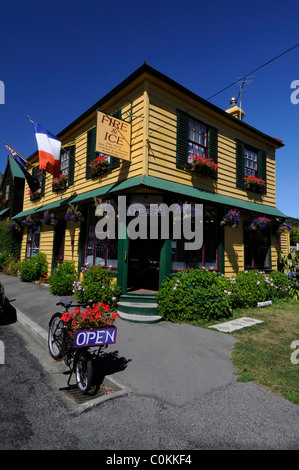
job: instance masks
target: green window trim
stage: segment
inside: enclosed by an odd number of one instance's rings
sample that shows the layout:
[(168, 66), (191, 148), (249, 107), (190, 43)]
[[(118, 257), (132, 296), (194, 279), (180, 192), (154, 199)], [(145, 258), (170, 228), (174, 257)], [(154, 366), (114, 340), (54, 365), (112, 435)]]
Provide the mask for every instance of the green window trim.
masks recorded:
[[(40, 190), (41, 189), (40, 193), (40, 197), (43, 197), (45, 193), (45, 182), (46, 178), (43, 171), (41, 171), (42, 175), (41, 182)], [(32, 172), (32, 176), (35, 177), (39, 176), (36, 168), (33, 168)]]
[[(95, 151), (96, 141), (96, 127), (94, 127), (87, 132), (87, 143), (86, 166), (86, 179), (91, 179), (92, 177), (92, 171), (90, 165), (95, 158), (96, 158), (97, 152)], [(110, 155), (110, 171), (114, 170), (120, 166), (120, 159), (116, 157), (111, 157)], [(119, 109), (118, 111), (111, 115), (119, 119), (121, 118), (121, 110)]]
[[(69, 155), (68, 178), (67, 188), (68, 187), (74, 184), (74, 180), (75, 162), (75, 157), (76, 145), (72, 145), (61, 149), (61, 154), (66, 151)], [(57, 192), (57, 190), (52, 185), (52, 190), (53, 192)], [(54, 182), (54, 178), (53, 176), (53, 180)]]
[[(178, 109), (177, 112), (177, 140), (176, 163), (176, 167), (180, 169), (185, 169), (188, 161), (188, 128), (189, 114), (183, 111)], [(211, 158), (214, 162), (214, 163), (218, 164), (218, 129), (210, 125), (204, 124), (207, 128), (208, 134), (208, 158)], [(217, 180), (218, 176), (218, 172), (216, 170), (212, 176), (212, 179)]]
[[(237, 139), (236, 140), (236, 187), (241, 189), (245, 189), (244, 185), (244, 181), (245, 171), (244, 173), (245, 165), (245, 161), (244, 152), (245, 148), (251, 149), (252, 147)], [(258, 168), (257, 172), (258, 178), (265, 180), (265, 187), (261, 190), (261, 194), (266, 194), (267, 190), (267, 181), (266, 160), (267, 156), (266, 152), (262, 150), (254, 149), (258, 156)]]

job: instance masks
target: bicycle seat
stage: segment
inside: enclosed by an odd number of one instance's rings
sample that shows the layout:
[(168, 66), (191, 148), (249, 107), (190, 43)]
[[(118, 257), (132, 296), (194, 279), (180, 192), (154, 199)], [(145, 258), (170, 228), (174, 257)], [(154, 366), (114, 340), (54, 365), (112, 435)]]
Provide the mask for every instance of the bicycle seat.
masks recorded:
[(73, 300), (60, 300), (60, 301), (55, 304), (57, 305), (61, 305), (67, 309), (72, 305)]

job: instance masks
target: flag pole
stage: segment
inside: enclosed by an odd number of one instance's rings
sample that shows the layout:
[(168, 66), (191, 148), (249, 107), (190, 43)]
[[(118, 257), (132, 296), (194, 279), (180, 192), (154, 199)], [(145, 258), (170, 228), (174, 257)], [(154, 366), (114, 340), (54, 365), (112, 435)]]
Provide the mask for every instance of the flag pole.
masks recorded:
[(48, 178), (46, 175), (44, 175), (42, 171), (37, 167), (32, 164), (26, 159), (21, 155), (13, 148), (8, 144), (4, 141), (2, 142), (8, 147), (12, 149), (24, 162), (28, 163), (31, 167), (36, 169), (38, 172), (38, 173), (42, 175), (43, 177)]

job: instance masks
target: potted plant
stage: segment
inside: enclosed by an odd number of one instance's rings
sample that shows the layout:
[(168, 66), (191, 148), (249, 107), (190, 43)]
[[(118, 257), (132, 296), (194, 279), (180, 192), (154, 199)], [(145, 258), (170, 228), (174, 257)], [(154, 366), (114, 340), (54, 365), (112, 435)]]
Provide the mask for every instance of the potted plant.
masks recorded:
[(223, 218), (223, 219), (220, 224), (223, 225), (230, 226), (234, 228), (236, 228), (240, 226), (240, 211), (239, 211), (235, 209), (231, 209)]
[(59, 177), (55, 178), (54, 179), (52, 185), (53, 185), (53, 189), (57, 191), (58, 190), (63, 189), (67, 187), (68, 179), (68, 175), (62, 174), (60, 174)]
[(256, 176), (246, 176), (248, 177), (244, 177), (245, 187), (248, 190), (256, 192), (262, 192), (262, 191), (265, 186), (265, 182), (263, 179), (255, 177)]
[(271, 219), (269, 219), (265, 217), (260, 217), (253, 220), (248, 229), (251, 231), (256, 230), (265, 230), (271, 223)]
[(21, 230), (21, 228), (17, 222), (13, 221), (12, 220), (9, 224), (8, 222), (8, 229), (11, 231), (15, 231), (20, 232)]
[(36, 225), (34, 220), (32, 219), (31, 215), (29, 215), (24, 219), (22, 221), (22, 226), (32, 227)]
[(279, 226), (277, 233), (279, 233), (279, 234), (287, 232), (290, 233), (290, 232), (292, 228), (292, 226), (290, 224), (286, 223), (281, 223)]
[(38, 190), (32, 193), (32, 192), (30, 189), (28, 193), (30, 196), (30, 200), (32, 201), (39, 200), (41, 196), (41, 189), (39, 188)]
[(189, 169), (192, 171), (197, 172), (201, 174), (210, 176), (211, 175), (216, 171), (218, 167), (216, 163), (210, 158), (202, 157), (196, 154), (188, 164)]
[(83, 221), (84, 219), (81, 212), (78, 210), (78, 206), (70, 203), (66, 213), (64, 217), (65, 219), (65, 221), (70, 221), (74, 222)]
[(69, 331), (73, 332), (76, 330), (80, 330), (100, 328), (107, 328), (112, 327), (114, 323), (116, 318), (119, 317), (119, 313), (110, 313), (110, 306), (102, 302), (93, 304), (91, 307), (86, 308), (82, 313), (79, 307), (75, 307), (73, 312), (66, 312), (61, 316), (60, 320), (66, 323), (66, 326)]
[(107, 156), (105, 155), (100, 155), (102, 156), (97, 156), (89, 166), (91, 167), (91, 171), (93, 176), (96, 176), (104, 173), (107, 171), (108, 171), (110, 164)]
[(44, 213), (44, 214), (40, 221), (42, 223), (40, 224), (51, 225), (55, 225), (57, 224), (57, 220), (55, 218), (54, 213), (52, 213), (48, 210), (47, 209)]

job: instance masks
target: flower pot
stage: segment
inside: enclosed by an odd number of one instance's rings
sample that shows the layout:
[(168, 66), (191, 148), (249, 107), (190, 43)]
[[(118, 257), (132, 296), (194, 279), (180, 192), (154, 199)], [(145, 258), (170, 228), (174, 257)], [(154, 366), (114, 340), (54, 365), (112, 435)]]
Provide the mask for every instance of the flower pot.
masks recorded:
[(255, 184), (249, 183), (245, 183), (246, 190), (253, 191), (251, 192), (261, 193), (263, 191), (263, 187)]

